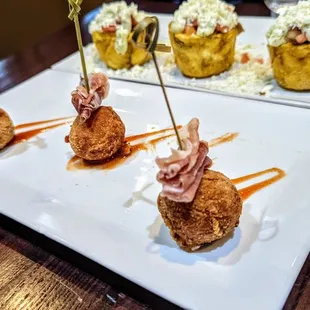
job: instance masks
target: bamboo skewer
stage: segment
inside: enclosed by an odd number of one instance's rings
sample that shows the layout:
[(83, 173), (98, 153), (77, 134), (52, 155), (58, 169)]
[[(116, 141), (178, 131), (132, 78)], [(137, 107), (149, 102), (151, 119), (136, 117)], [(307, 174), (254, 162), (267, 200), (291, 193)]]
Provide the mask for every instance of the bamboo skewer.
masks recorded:
[[(182, 150), (182, 143), (177, 127), (168, 97), (157, 60), (155, 52), (158, 47), (157, 43), (159, 34), (159, 20), (155, 17), (147, 17), (139, 23), (135, 28), (133, 33), (132, 40), (138, 47), (144, 48), (151, 53), (160, 83), (168, 110), (172, 123), (177, 139), (179, 145), (179, 149)], [(145, 31), (145, 43), (143, 44), (138, 43), (138, 39)]]
[(90, 87), (89, 89), (89, 84), (87, 71), (84, 53), (83, 49), (83, 45), (80, 27), (79, 20), (79, 16), (78, 16), (81, 10), (80, 5), (82, 4), (83, 0), (68, 0), (70, 13), (69, 12), (68, 18), (73, 21), (74, 21), (77, 39), (78, 46), (81, 60), (81, 63), (85, 85), (87, 91), (89, 94)]
[(171, 46), (166, 45), (166, 44), (159, 43), (156, 46), (156, 50), (154, 51), (158, 52), (169, 53), (171, 52)]

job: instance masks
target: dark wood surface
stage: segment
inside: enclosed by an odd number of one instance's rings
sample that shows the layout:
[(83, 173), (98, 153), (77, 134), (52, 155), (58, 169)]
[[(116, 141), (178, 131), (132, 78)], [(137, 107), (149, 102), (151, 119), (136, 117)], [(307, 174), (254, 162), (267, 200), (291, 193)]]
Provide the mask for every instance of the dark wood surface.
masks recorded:
[[(121, 310), (132, 309), (136, 310), (149, 309), (176, 309), (177, 307), (148, 292), (134, 284), (109, 271), (95, 263), (12, 220), (0, 215), (0, 310), (36, 309), (51, 310), (80, 309), (116, 309)], [(77, 50), (75, 34), (73, 24), (48, 37), (34, 46), (28, 48), (22, 52), (0, 61), (0, 93), (9, 89), (48, 68), (53, 64)], [(310, 309), (310, 258), (309, 256), (285, 304), (284, 309), (291, 309), (306, 310)], [(172, 13), (177, 6), (173, 3), (166, 3), (155, 1), (134, 1), (139, 4), (141, 9), (161, 13)], [(246, 3), (237, 5), (237, 12), (241, 15), (256, 15), (267, 16), (271, 14), (264, 5), (259, 3)], [(85, 44), (90, 40), (87, 32), (87, 25), (96, 12), (92, 12), (84, 16), (81, 20)]]
[(123, 307), (133, 309), (147, 309), (147, 307), (135, 301), (131, 298), (119, 292), (117, 292), (107, 284), (99, 280), (80, 270), (66, 262), (59, 259), (53, 255), (5, 230), (0, 227), (0, 297), (0, 309), (4, 310), (31, 309), (105, 309), (112, 307), (121, 310)]

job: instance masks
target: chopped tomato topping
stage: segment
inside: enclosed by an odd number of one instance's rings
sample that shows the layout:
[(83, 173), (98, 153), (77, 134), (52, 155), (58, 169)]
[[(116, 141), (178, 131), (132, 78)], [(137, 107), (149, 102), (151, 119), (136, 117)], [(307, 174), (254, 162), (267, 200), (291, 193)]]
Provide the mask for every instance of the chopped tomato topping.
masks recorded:
[(116, 30), (116, 26), (114, 25), (110, 25), (106, 27), (102, 27), (102, 32), (106, 33), (115, 32)]
[(191, 35), (196, 33), (196, 29), (191, 25), (186, 25), (184, 29), (184, 33), (188, 35)]
[(297, 40), (295, 41), (299, 44), (302, 44), (306, 42), (307, 40), (307, 38), (305, 34), (303, 33), (298, 35), (297, 35), (295, 40)]
[(228, 27), (227, 26), (223, 26), (219, 24), (216, 25), (216, 30), (219, 32), (223, 33), (227, 33), (228, 31)]
[(194, 20), (193, 25), (192, 23), (193, 27), (198, 28), (199, 24), (198, 26), (198, 20)]
[(264, 64), (264, 59), (260, 57), (257, 57), (256, 59), (255, 57), (255, 61), (260, 64)]
[(295, 28), (292, 29), (288, 31), (287, 36), (286, 34), (286, 39), (287, 39), (294, 42), (298, 44), (302, 44), (308, 41), (306, 36), (304, 32), (303, 34), (300, 29), (295, 27)]
[(244, 52), (241, 56), (241, 62), (242, 64), (246, 64), (250, 59), (249, 54), (245, 52), (245, 54)]
[(131, 17), (132, 27), (135, 27), (138, 23), (132, 15)]

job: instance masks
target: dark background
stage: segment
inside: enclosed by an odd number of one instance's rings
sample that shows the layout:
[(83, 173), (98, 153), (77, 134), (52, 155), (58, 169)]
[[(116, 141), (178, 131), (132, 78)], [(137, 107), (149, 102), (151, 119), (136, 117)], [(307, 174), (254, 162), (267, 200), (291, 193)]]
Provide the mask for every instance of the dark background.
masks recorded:
[[(66, 27), (70, 22), (67, 17), (68, 13), (68, 5), (67, 0), (16, 0), (12, 1), (4, 0), (0, 0), (0, 59), (19, 52), (33, 45), (41, 40), (45, 37), (54, 33)], [(163, 2), (170, 3), (168, 10), (172, 13), (183, 0), (138, 0), (129, 2), (136, 2), (142, 10), (147, 5), (152, 4), (153, 12), (164, 13), (165, 11), (162, 5)], [(82, 14), (85, 14), (91, 10), (99, 6), (104, 2), (111, 2), (111, 0), (84, 0), (82, 6)], [(251, 2), (263, 2), (263, 0), (231, 0), (230, 3)]]

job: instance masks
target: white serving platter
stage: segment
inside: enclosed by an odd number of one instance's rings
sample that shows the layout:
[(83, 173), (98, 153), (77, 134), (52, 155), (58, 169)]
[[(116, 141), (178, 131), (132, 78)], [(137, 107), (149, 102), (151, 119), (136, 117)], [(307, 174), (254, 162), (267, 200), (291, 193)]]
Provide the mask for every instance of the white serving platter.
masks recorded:
[[(262, 57), (266, 62), (269, 58), (266, 43), (265, 35), (270, 26), (274, 23), (274, 19), (270, 17), (246, 17), (242, 16), (240, 19), (245, 31), (237, 38), (237, 51), (236, 62), (233, 69), (217, 77), (202, 79), (191, 79), (183, 76), (175, 64), (166, 66), (167, 59), (170, 58), (169, 54), (159, 53), (158, 56), (162, 71), (164, 81), (167, 86), (172, 87), (212, 93), (221, 93), (226, 95), (301, 107), (310, 108), (310, 99), (309, 92), (294, 92), (285, 90), (278, 86), (276, 82), (272, 79), (272, 71), (269, 64), (260, 65), (257, 69), (254, 61), (245, 66), (240, 64), (240, 55), (245, 52), (249, 53), (254, 57)], [(151, 62), (142, 67), (137, 66), (130, 70), (114, 70), (108, 69), (100, 59), (96, 49), (92, 43), (85, 47), (86, 60), (89, 71), (98, 71), (106, 73), (110, 78), (137, 82), (158, 85), (158, 78), (153, 63)], [(74, 53), (52, 66), (53, 70), (76, 73), (81, 73), (80, 59), (78, 53)], [(172, 19), (172, 15), (166, 14), (154, 14), (160, 19), (160, 32), (159, 41), (169, 44), (168, 30), (168, 24)], [(253, 75), (255, 69), (256, 79), (248, 78)], [(259, 72), (265, 72), (263, 76), (259, 75)], [(261, 97), (260, 92), (266, 93)], [(242, 74), (239, 72), (241, 66), (242, 68)], [(222, 81), (226, 81), (224, 85)]]
[[(66, 164), (73, 155), (69, 145), (64, 143), (64, 137), (69, 131), (69, 125), (47, 131), (27, 142), (13, 146), (0, 153), (0, 212), (97, 262), (162, 297), (187, 309), (245, 309), (258, 310), (281, 309), (310, 249), (309, 227), (310, 207), (309, 177), (310, 171), (310, 145), (308, 141), (310, 129), (310, 110), (198, 92), (169, 88), (168, 93), (178, 124), (185, 124), (193, 117), (199, 117), (201, 123), (200, 134), (202, 139), (209, 140), (229, 132), (240, 133), (236, 140), (210, 149), (210, 157), (216, 160), (213, 168), (233, 178), (273, 167), (281, 168), (288, 174), (285, 178), (250, 197), (245, 203), (239, 227), (229, 237), (197, 253), (187, 253), (179, 249), (171, 238), (157, 210), (156, 201), (161, 186), (154, 180), (157, 170), (154, 161), (156, 155), (168, 154), (169, 147), (176, 145), (174, 140), (162, 141), (154, 151), (137, 153), (135, 157), (113, 170), (87, 170), (67, 171)], [(70, 93), (78, 83), (79, 75), (48, 70), (0, 96), (0, 107), (6, 109), (17, 124), (74, 115), (74, 110), (70, 103)], [(170, 127), (170, 123), (160, 88), (156, 86), (111, 80), (111, 94), (105, 103), (114, 107), (126, 124), (128, 135), (142, 133), (154, 128), (160, 129)]]

